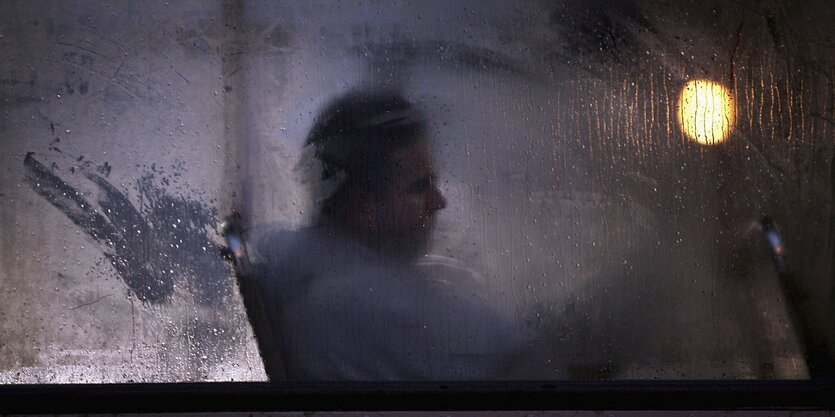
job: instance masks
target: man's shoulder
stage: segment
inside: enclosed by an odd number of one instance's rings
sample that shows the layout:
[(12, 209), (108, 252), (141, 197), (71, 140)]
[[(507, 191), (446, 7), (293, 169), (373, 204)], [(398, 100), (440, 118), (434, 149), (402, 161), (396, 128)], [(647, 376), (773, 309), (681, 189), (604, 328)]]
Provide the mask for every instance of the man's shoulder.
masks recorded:
[(346, 275), (354, 275), (367, 276), (368, 257), (363, 248), (321, 227), (309, 227), (295, 230), (282, 225), (269, 224), (254, 228), (250, 237), (252, 263), (259, 266), (261, 278), (270, 281), (270, 285), (299, 287), (295, 284), (302, 282), (307, 283), (298, 289), (307, 288), (315, 283), (319, 285), (339, 286), (351, 281), (345, 282)]
[(250, 254), (256, 261), (269, 262), (292, 260), (304, 260), (326, 249), (327, 241), (320, 231), (315, 228), (294, 228), (290, 225), (282, 223), (271, 223), (254, 226), (249, 234)]
[(292, 225), (280, 222), (267, 223), (256, 225), (249, 230), (248, 240), (250, 244), (250, 249), (255, 257), (268, 255), (272, 249), (280, 246), (285, 247), (298, 238), (300, 232), (293, 228)]

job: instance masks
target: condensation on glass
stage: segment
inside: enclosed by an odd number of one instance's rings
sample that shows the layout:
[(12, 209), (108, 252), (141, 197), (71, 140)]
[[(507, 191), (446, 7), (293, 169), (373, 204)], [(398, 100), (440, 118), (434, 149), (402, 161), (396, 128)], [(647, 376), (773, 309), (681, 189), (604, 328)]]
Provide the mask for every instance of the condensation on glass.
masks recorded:
[[(832, 375), (835, 340), (833, 323), (833, 133), (835, 117), (834, 7), (826, 2), (755, 1), (682, 3), (655, 1), (478, 2), (275, 2), (226, 0), (217, 2), (127, 4), (78, 1), (53, 5), (21, 3), (6, 5), (0, 23), (0, 154), (0, 383), (249, 380), (305, 375), (294, 362), (265, 370), (261, 355), (307, 360), (311, 374), (333, 379), (494, 378), (612, 379), (803, 378)], [(299, 162), (311, 157), (306, 143), (328, 104), (349, 93), (390, 92), (412, 104), (424, 125), (425, 147), (408, 148), (406, 163), (428, 162), (436, 209), (426, 252), (405, 262), (432, 282), (432, 289), (373, 278), (378, 266), (357, 264), (369, 241), (347, 239), (350, 250), (333, 255), (331, 243), (310, 239), (291, 251), (280, 237), (309, 231), (321, 209)], [(326, 314), (287, 318), (265, 338), (246, 295), (242, 296), (220, 224), (228, 217), (238, 222), (253, 259), (253, 276), (271, 249), (331, 279), (309, 291), (262, 290), (258, 302), (276, 314), (309, 301), (325, 307), (363, 308), (374, 331), (340, 335), (346, 324), (335, 318), (327, 335), (333, 347), (308, 346), (282, 331), (305, 332), (309, 343), (328, 322)], [(430, 347), (461, 372), (429, 362), (399, 362), (398, 347), (419, 349), (427, 340), (447, 340), (451, 345)], [(489, 362), (498, 345), (524, 334), (509, 360), (542, 366), (485, 365), (507, 372), (484, 372), (474, 355)], [(458, 315), (447, 324), (464, 337), (432, 336), (431, 325), (444, 321), (431, 313)], [(412, 346), (361, 337), (415, 337)], [(316, 276), (268, 276), (297, 282)], [(255, 237), (272, 233), (267, 249)], [(470, 295), (483, 309), (467, 308)], [(460, 305), (444, 302), (463, 294)]]

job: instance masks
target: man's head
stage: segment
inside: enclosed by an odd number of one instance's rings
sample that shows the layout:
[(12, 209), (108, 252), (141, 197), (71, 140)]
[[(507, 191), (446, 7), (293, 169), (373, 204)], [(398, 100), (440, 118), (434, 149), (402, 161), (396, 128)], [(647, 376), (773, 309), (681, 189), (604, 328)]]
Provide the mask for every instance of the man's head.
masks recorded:
[(426, 122), (424, 116), (402, 96), (392, 92), (354, 92), (337, 98), (323, 110), (305, 143), (314, 149), (313, 157), (321, 163), (321, 183), (338, 183), (321, 203), (320, 220), (337, 227), (371, 247), (384, 253), (410, 257), (425, 252), (431, 231), (433, 214), (446, 206), (446, 201), (436, 186), (430, 144), (426, 136)]

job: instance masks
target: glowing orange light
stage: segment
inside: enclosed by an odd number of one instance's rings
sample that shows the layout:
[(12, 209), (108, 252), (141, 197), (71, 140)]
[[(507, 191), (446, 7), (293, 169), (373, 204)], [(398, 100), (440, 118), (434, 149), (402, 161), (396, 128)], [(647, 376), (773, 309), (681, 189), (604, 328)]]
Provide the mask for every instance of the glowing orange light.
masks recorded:
[(735, 127), (736, 119), (736, 111), (732, 94), (728, 89), (720, 84), (707, 80), (690, 80), (681, 91), (679, 100), (678, 117), (679, 124), (684, 134), (689, 138), (703, 145), (714, 145), (724, 142)]

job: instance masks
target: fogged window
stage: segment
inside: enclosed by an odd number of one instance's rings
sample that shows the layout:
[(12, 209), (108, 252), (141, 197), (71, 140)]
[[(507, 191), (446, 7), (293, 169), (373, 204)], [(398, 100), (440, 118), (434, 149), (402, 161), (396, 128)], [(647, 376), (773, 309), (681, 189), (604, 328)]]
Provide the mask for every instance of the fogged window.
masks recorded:
[(0, 144), (0, 383), (244, 380), (417, 380), (815, 378), (833, 374), (833, 133), (835, 118), (833, 6), (825, 1), (678, 2), (613, 0), (546, 2), (226, 2), (107, 4), (90, 2), (9, 4), (0, 18)]

